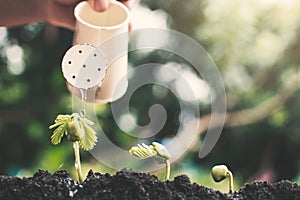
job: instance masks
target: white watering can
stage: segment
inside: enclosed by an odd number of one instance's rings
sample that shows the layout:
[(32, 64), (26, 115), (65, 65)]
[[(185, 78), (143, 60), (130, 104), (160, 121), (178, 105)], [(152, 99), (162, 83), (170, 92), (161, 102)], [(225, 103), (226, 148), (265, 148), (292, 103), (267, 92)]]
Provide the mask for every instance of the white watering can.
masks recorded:
[(74, 37), (74, 46), (67, 51), (62, 61), (62, 69), (63, 75), (67, 82), (67, 86), (69, 91), (80, 98), (83, 90), (87, 91), (86, 96), (86, 100), (101, 103), (114, 101), (122, 96), (126, 91), (128, 83), (126, 78), (127, 70), (127, 60), (128, 34), (129, 12), (128, 8), (121, 3), (116, 1), (111, 1), (107, 10), (103, 12), (97, 12), (92, 9), (86, 1), (82, 1), (75, 8), (74, 13), (76, 20), (76, 27)]

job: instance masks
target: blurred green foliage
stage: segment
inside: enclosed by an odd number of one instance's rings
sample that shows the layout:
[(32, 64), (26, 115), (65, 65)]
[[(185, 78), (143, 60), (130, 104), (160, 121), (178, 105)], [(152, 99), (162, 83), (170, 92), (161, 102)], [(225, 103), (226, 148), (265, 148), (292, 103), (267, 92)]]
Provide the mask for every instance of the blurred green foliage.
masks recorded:
[[(189, 175), (193, 181), (226, 191), (227, 184), (214, 184), (209, 174), (211, 166), (225, 163), (234, 174), (237, 186), (256, 179), (274, 181), (285, 179), (300, 181), (300, 143), (299, 124), (300, 100), (299, 81), (300, 23), (300, 3), (296, 1), (273, 0), (253, 1), (225, 0), (192, 0), (188, 1), (174, 0), (167, 1), (149, 0), (140, 1), (153, 10), (160, 9), (167, 13), (169, 27), (188, 35), (203, 45), (217, 65), (224, 80), (227, 96), (228, 116), (235, 117), (233, 121), (228, 121), (216, 146), (208, 156), (200, 160), (197, 156), (203, 135), (187, 155), (172, 168), (171, 177), (183, 172)], [(41, 23), (21, 27), (9, 28), (5, 39), (0, 41), (0, 174), (15, 175), (31, 175), (39, 168), (47, 169), (52, 172), (64, 168), (73, 173), (73, 161), (72, 148), (68, 143), (63, 141), (61, 146), (54, 147), (50, 143), (51, 131), (47, 129), (58, 113), (72, 113), (71, 95), (67, 91), (60, 67), (60, 63), (65, 52), (72, 44), (72, 32)], [(150, 122), (146, 114), (153, 102), (163, 104), (168, 113), (168, 123), (157, 138), (173, 137), (179, 125), (178, 117), (179, 111), (178, 102), (173, 94), (153, 86), (146, 86), (136, 91), (132, 101), (137, 107), (131, 109), (141, 126)], [(119, 145), (129, 149), (133, 139), (121, 131), (113, 120), (109, 105), (96, 105), (99, 122), (104, 131), (109, 133), (110, 139)], [(147, 54), (129, 54), (129, 61), (132, 66), (150, 62), (166, 63), (170, 61), (182, 64), (182, 60), (155, 51)], [(85, 173), (91, 168), (97, 171), (114, 172), (100, 165), (89, 153), (82, 152)], [(209, 106), (202, 105), (201, 110), (205, 114), (209, 114)], [(239, 111), (245, 111), (238, 115)]]

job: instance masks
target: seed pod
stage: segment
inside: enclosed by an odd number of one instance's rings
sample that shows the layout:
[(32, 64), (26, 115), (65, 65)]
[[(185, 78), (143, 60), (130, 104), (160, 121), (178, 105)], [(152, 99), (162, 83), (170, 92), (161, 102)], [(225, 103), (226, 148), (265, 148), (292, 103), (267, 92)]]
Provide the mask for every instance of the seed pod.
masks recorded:
[(228, 169), (225, 165), (217, 165), (213, 167), (211, 171), (212, 176), (214, 180), (214, 181), (219, 182), (225, 179), (228, 175), (229, 170)]
[(161, 157), (167, 160), (170, 159), (170, 154), (165, 146), (164, 146), (157, 142), (153, 142), (152, 145), (154, 149), (160, 157)]

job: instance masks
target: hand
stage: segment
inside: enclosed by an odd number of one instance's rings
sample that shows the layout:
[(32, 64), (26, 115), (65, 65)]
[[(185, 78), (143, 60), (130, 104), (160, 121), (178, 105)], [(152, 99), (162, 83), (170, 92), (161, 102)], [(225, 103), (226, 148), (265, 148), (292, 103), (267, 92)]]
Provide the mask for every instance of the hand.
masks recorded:
[[(0, 26), (8, 26), (6, 27), (15, 26), (28, 24), (30, 23), (46, 21), (54, 25), (72, 30), (74, 30), (75, 26), (75, 18), (73, 14), (74, 7), (82, 0), (25, 0), (0, 0)], [(109, 4), (109, 0), (87, 0), (92, 7), (97, 11), (102, 12), (107, 8)], [(135, 0), (129, 0), (125, 1), (121, 1), (128, 7), (130, 8), (130, 4)]]
[[(75, 26), (75, 19), (73, 15), (73, 11), (75, 6), (81, 1), (79, 0), (48, 0), (48, 5), (46, 6), (46, 10), (47, 16), (46, 21), (54, 25), (66, 28), (73, 30)], [(101, 12), (105, 11), (109, 5), (109, 0), (88, 0), (88, 2), (95, 11)], [(126, 1), (122, 1), (129, 9), (133, 0), (128, 0)]]

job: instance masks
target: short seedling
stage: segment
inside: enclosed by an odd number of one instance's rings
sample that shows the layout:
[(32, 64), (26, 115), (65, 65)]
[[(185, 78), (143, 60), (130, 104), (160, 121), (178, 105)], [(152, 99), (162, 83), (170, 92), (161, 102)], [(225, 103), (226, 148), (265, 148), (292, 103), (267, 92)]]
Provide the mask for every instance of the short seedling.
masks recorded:
[(219, 182), (223, 180), (227, 177), (229, 177), (229, 192), (230, 194), (233, 190), (233, 175), (231, 171), (230, 172), (226, 165), (217, 165), (213, 167), (211, 171), (212, 176), (214, 180), (214, 181)]
[(75, 158), (75, 167), (78, 175), (79, 183), (83, 182), (83, 178), (81, 168), (79, 149), (79, 146), (86, 151), (92, 149), (97, 141), (96, 133), (90, 126), (94, 124), (94, 123), (86, 118), (82, 117), (77, 113), (73, 113), (72, 115), (58, 115), (56, 119), (54, 124), (49, 127), (51, 129), (56, 128), (53, 133), (51, 137), (51, 142), (55, 145), (60, 144), (63, 135), (66, 135), (69, 141), (73, 142), (73, 146)]
[(133, 147), (129, 150), (130, 154), (136, 157), (136, 158), (143, 159), (154, 157), (155, 158), (159, 161), (162, 160), (165, 162), (166, 166), (165, 180), (168, 180), (170, 176), (170, 163), (169, 158), (170, 160), (170, 154), (165, 146), (157, 142), (154, 142), (150, 145), (149, 146), (143, 143)]

